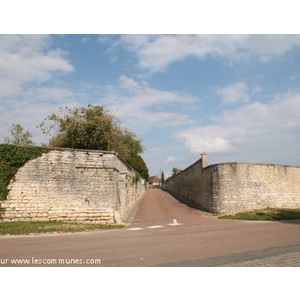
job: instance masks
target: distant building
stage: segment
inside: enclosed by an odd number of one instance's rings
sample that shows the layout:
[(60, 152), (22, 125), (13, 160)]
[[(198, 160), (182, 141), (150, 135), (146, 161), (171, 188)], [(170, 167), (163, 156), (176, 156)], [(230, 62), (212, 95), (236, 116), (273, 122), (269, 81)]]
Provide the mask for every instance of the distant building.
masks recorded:
[(150, 176), (149, 179), (149, 188), (158, 188), (160, 185), (160, 181), (159, 177), (155, 176)]

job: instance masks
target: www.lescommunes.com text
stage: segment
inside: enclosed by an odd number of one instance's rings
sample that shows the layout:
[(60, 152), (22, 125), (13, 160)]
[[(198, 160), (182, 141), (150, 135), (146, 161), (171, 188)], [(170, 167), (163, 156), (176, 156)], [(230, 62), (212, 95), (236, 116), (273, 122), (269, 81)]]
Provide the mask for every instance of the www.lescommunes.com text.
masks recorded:
[(33, 257), (29, 258), (23, 258), (5, 259), (0, 259), (0, 265), (50, 265), (54, 265), (58, 264), (60, 265), (64, 264), (69, 265), (81, 265), (85, 264), (88, 265), (92, 265), (101, 264), (101, 259), (87, 259), (69, 258), (65, 259), (61, 258), (58, 259), (54, 258), (36, 258)]

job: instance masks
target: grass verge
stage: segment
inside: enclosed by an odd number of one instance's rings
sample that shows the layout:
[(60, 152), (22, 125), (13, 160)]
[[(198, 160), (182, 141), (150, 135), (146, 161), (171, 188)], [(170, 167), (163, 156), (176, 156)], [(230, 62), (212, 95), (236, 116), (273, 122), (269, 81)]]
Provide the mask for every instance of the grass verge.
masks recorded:
[(101, 230), (115, 229), (119, 229), (124, 227), (124, 225), (112, 225), (92, 224), (74, 223), (54, 221), (47, 222), (4, 222), (0, 223), (0, 235), (4, 235), (8, 234), (13, 235), (23, 235), (45, 233), (69, 233), (90, 231)]
[(296, 209), (276, 208), (265, 208), (267, 209), (251, 211), (251, 212), (240, 213), (233, 215), (227, 215), (219, 216), (219, 219), (233, 219), (238, 220), (259, 221), (278, 221), (291, 220), (300, 219), (300, 208)]

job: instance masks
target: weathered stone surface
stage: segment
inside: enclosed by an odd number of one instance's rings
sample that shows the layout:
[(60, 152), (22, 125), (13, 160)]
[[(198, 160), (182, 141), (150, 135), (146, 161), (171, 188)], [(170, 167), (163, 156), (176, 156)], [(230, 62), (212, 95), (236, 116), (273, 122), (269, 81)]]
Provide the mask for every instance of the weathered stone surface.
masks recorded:
[[(126, 219), (132, 208), (140, 199), (146, 188), (141, 179), (137, 183), (134, 179), (136, 175), (135, 171), (119, 156), (113, 152), (109, 152), (78, 150), (54, 150), (26, 163), (17, 173), (8, 186), (10, 190), (6, 201), (2, 202), (1, 206), (5, 211), (2, 220), (11, 219), (18, 221), (22, 218), (36, 220), (58, 220), (103, 222), (103, 224), (114, 223), (114, 211), (118, 212), (122, 221)], [(9, 213), (14, 210), (14, 214)]]
[(218, 172), (213, 173), (213, 181), (215, 188), (218, 192), (214, 194), (214, 201), (217, 208), (215, 212), (222, 213), (233, 213), (269, 207), (274, 207), (295, 208), (300, 207), (300, 167), (279, 165), (256, 164), (238, 163), (232, 163), (230, 164), (218, 164)]
[(164, 189), (186, 200), (194, 203), (213, 213), (224, 214), (231, 214), (269, 207), (273, 207), (296, 208), (300, 207), (300, 167), (296, 166), (273, 165), (267, 164), (233, 163), (224, 163), (203, 167), (207, 162), (203, 164), (202, 158), (184, 170), (178, 175), (166, 181), (163, 185)]

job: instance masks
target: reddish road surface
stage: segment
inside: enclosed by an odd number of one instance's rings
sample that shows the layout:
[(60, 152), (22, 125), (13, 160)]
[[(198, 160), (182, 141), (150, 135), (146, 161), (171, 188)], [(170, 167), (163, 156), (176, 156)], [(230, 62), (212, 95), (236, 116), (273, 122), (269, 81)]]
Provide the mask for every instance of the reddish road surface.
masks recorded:
[(300, 220), (288, 222), (252, 222), (225, 220), (220, 220), (216, 217), (190, 207), (180, 202), (166, 192), (159, 190), (149, 190), (140, 204), (139, 209), (132, 224), (126, 228), (118, 230), (71, 234), (59, 234), (11, 237), (7, 236), (0, 237), (0, 267), (11, 266), (100, 266), (104, 267), (117, 266), (300, 266)]

